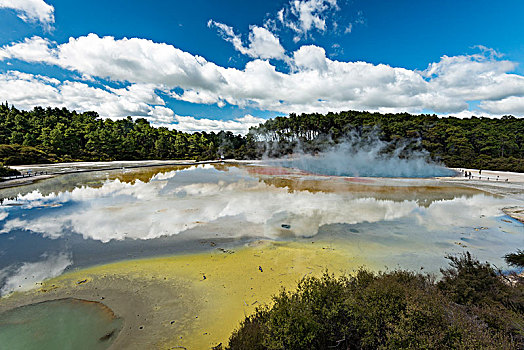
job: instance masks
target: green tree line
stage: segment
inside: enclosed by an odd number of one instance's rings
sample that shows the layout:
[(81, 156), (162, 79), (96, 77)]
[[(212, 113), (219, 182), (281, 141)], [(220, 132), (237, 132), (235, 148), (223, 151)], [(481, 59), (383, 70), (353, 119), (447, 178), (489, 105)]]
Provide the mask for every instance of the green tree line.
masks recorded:
[(524, 119), (507, 116), (497, 119), (475, 117), (463, 119), (450, 117), (440, 118), (435, 115), (387, 114), (352, 111), (322, 114), (291, 114), (287, 117), (276, 117), (250, 129), (246, 136), (236, 135), (229, 131), (187, 133), (163, 127), (153, 127), (144, 118), (114, 120), (101, 118), (96, 112), (77, 113), (66, 109), (36, 107), (30, 111), (19, 110), (5, 103), (0, 105), (0, 161), (7, 165), (63, 161), (87, 160), (92, 161), (158, 159), (193, 159), (204, 160), (221, 158), (256, 159), (265, 156), (276, 157), (292, 153), (299, 148), (306, 152), (318, 152), (347, 139), (348, 135), (363, 137), (373, 135), (391, 145), (392, 150), (401, 143), (408, 154), (410, 150), (427, 150), (432, 159), (442, 162), (450, 167), (476, 168), (524, 172)]
[(103, 119), (95, 112), (79, 113), (62, 108), (46, 108), (36, 107), (31, 111), (22, 111), (6, 104), (0, 104), (0, 161), (8, 165), (85, 160), (94, 161), (160, 159), (191, 159), (204, 160), (217, 158), (222, 156), (227, 158), (242, 157), (244, 152), (245, 138), (230, 132), (209, 133), (203, 132), (190, 134), (162, 127), (152, 127), (147, 120), (140, 118), (134, 120), (130, 117), (119, 120)]

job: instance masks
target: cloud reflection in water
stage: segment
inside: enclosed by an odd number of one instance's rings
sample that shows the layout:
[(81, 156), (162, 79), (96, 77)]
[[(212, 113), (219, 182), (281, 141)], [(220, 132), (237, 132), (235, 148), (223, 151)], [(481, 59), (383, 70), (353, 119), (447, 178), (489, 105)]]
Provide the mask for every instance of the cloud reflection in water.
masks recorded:
[[(98, 261), (106, 261), (118, 251), (130, 249), (129, 245), (118, 246), (119, 242), (137, 242), (141, 247), (146, 246), (144, 240), (155, 242), (154, 238), (183, 236), (203, 238), (232, 237), (264, 237), (272, 239), (299, 239), (310, 236), (312, 240), (341, 239), (351, 245), (363, 247), (362, 254), (393, 266), (400, 263), (404, 266), (419, 266), (441, 261), (446, 253), (467, 247), (482, 258), (497, 259), (521, 241), (524, 233), (521, 224), (501, 221), (501, 208), (515, 203), (515, 199), (499, 198), (478, 192), (465, 193), (453, 188), (443, 188), (441, 197), (432, 189), (426, 199), (421, 186), (415, 191), (396, 189), (393, 197), (383, 193), (373, 195), (373, 187), (361, 193), (350, 190), (335, 191), (337, 184), (328, 191), (309, 191), (299, 186), (275, 185), (266, 178), (262, 181), (242, 167), (219, 168), (204, 166), (175, 171), (160, 172), (147, 181), (138, 180), (127, 182), (110, 178), (97, 187), (82, 186), (70, 190), (47, 194), (35, 191), (4, 201), (0, 214), (0, 239), (19, 239), (8, 247), (24, 250), (26, 244), (35, 244), (37, 236), (50, 242), (63, 242), (40, 261), (17, 260), (14, 253), (4, 259), (0, 250), (0, 269), (2, 293), (32, 285), (38, 280), (60, 274), (68, 266), (78, 262), (71, 253), (58, 253), (72, 247), (73, 251), (84, 256), (98, 256)], [(82, 241), (93, 249), (86, 253), (75, 249)], [(104, 253), (97, 253), (101, 246), (113, 246)], [(302, 181), (300, 176), (292, 175), (293, 181)], [(335, 179), (318, 180), (336, 183)]]
[(415, 200), (396, 201), (372, 198), (360, 198), (350, 193), (294, 191), (266, 184), (246, 175), (241, 169), (233, 168), (226, 172), (218, 171), (211, 167), (156, 174), (149, 182), (136, 181), (128, 184), (119, 180), (107, 180), (100, 188), (84, 187), (45, 196), (36, 191), (19, 197), (15, 200), (20, 206), (1, 213), (4, 224), (0, 232), (4, 233), (17, 229), (29, 230), (51, 238), (58, 238), (70, 231), (80, 234), (85, 238), (107, 242), (111, 240), (134, 239), (151, 239), (167, 235), (175, 235), (193, 228), (202, 227), (221, 219), (235, 220), (250, 226), (249, 232), (244, 231), (240, 225), (236, 236), (262, 236), (276, 239), (282, 232), (282, 225), (286, 225), (292, 235), (299, 237), (314, 236), (322, 225), (340, 223), (351, 224), (386, 221), (409, 217), (417, 218), (418, 225), (428, 230), (440, 229), (444, 226), (469, 226), (478, 224), (479, 218), (497, 216), (507, 201), (482, 194), (432, 202), (428, 207), (420, 207)]

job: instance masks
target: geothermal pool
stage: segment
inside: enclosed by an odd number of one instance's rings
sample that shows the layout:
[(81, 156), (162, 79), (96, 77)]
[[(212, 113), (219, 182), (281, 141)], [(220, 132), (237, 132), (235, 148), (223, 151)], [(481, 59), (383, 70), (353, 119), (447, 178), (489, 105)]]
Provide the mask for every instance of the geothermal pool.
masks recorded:
[(72, 349), (101, 350), (109, 348), (121, 328), (121, 320), (115, 318), (111, 311), (101, 304), (72, 299), (62, 299), (24, 306), (0, 314), (0, 343), (3, 349), (43, 350), (66, 349)]
[[(151, 330), (141, 337), (168, 346), (207, 346), (223, 342), (242, 318), (284, 286), (291, 287), (303, 276), (328, 270), (337, 273), (350, 273), (363, 265), (375, 270), (398, 267), (438, 274), (439, 268), (447, 266), (446, 255), (469, 251), (477, 257), (504, 268), (503, 255), (523, 246), (524, 240), (523, 224), (504, 215), (501, 208), (524, 204), (524, 192), (513, 191), (511, 195), (494, 195), (484, 190), (430, 178), (402, 178), (326, 176), (273, 164), (226, 164), (104, 171), (60, 176), (22, 187), (0, 190), (0, 294), (12, 296), (0, 300), (0, 311), (21, 304), (66, 296), (105, 301), (124, 320), (123, 337), (134, 338), (144, 329)], [(144, 309), (139, 313), (132, 311), (122, 300), (128, 298)]]

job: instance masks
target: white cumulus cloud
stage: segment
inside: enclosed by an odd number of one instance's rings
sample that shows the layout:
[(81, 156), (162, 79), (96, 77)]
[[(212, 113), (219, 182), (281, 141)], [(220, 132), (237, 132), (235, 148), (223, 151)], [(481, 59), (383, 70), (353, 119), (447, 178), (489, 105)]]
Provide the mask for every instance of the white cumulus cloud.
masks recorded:
[(320, 47), (312, 45), (302, 46), (301, 48), (294, 52), (294, 62), (299, 68), (303, 68), (312, 70), (323, 71), (327, 70), (327, 66), (326, 53), (324, 49)]
[(257, 26), (251, 26), (249, 36), (249, 44), (245, 45), (240, 36), (234, 32), (233, 28), (222, 23), (211, 20), (207, 23), (209, 27), (216, 27), (226, 41), (231, 42), (236, 50), (243, 54), (254, 58), (271, 59), (271, 58), (284, 59), (285, 55), (285, 51), (277, 37), (266, 28)]
[(138, 117), (144, 117), (155, 123), (163, 123), (172, 121), (173, 112), (164, 107), (164, 102), (155, 92), (154, 85), (142, 84), (134, 84), (124, 88), (116, 89), (108, 88), (104, 89), (89, 86), (83, 82), (71, 81), (62, 82), (43, 76), (24, 73), (17, 71), (10, 71), (0, 74), (0, 96), (19, 108), (29, 110), (36, 106), (65, 107), (81, 112), (94, 110), (103, 116), (117, 119), (129, 116)]
[(54, 52), (51, 46), (53, 44), (47, 39), (36, 36), (30, 38), (26, 38), (21, 42), (3, 46), (0, 50), (0, 60), (10, 59), (13, 58), (30, 62), (56, 63), (56, 60), (53, 56)]
[(247, 134), (250, 127), (257, 126), (267, 120), (265, 119), (252, 116), (248, 114), (243, 117), (230, 120), (216, 120), (205, 118), (198, 119), (190, 116), (175, 116), (177, 124), (171, 125), (178, 130), (191, 133), (203, 131), (212, 132), (210, 131), (218, 132), (222, 130), (231, 131), (236, 134)]
[[(158, 123), (176, 122), (176, 113), (168, 109), (159, 93), (181, 101), (219, 106), (230, 105), (286, 113), (342, 111), (351, 109), (385, 112), (405, 112), (418, 113), (430, 111), (440, 114), (462, 114), (469, 111), (470, 101), (478, 101), (478, 112), (492, 116), (506, 114), (523, 115), (521, 99), (524, 95), (524, 76), (514, 73), (516, 64), (485, 48), (479, 53), (470, 55), (444, 56), (421, 71), (357, 61), (338, 61), (327, 57), (324, 48), (313, 45), (302, 46), (286, 58), (290, 68), (288, 72), (280, 70), (267, 59), (256, 58), (248, 62), (243, 69), (224, 67), (170, 45), (140, 38), (120, 39), (89, 34), (60, 44), (38, 37), (3, 46), (0, 50), (0, 60), (8, 61), (14, 59), (55, 65), (75, 73), (84, 78), (61, 82), (45, 77), (10, 72), (0, 75), (0, 90), (7, 100), (22, 108), (31, 107), (37, 104), (94, 110), (107, 117), (142, 116), (157, 118)], [(99, 80), (106, 79), (122, 83), (127, 87), (119, 89), (92, 87), (81, 80), (87, 77)]]
[(479, 106), (484, 110), (497, 115), (508, 114), (524, 115), (524, 96), (509, 96), (511, 97), (504, 98), (500, 100), (490, 101), (482, 101)]
[(14, 10), (17, 14), (19, 18), (26, 22), (39, 22), (47, 26), (54, 23), (54, 7), (48, 4), (42, 0), (0, 0), (0, 8), (10, 9)]
[(337, 4), (337, 0), (291, 0), (288, 5), (279, 11), (277, 15), (277, 18), (281, 24), (293, 30), (296, 34), (295, 41), (299, 41), (303, 37), (307, 37), (312, 30), (316, 30), (322, 32), (326, 31), (326, 18), (330, 11), (337, 11), (340, 9)]

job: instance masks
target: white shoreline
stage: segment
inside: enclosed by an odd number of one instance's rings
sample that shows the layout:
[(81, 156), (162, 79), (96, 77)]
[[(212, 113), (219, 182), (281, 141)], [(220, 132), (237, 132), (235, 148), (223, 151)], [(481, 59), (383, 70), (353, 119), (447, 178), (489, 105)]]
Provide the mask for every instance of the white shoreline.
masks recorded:
[[(472, 176), (472, 180), (486, 181), (497, 182), (505, 182), (506, 178), (509, 182), (524, 183), (524, 173), (510, 172), (505, 171), (483, 170), (479, 173), (480, 169), (455, 168), (452, 169), (459, 172), (462, 171), (471, 172)], [(467, 179), (462, 172), (460, 178), (464, 180), (469, 180), (469, 176)], [(496, 180), (498, 175), (498, 181)]]
[(201, 161), (199, 162), (192, 160), (146, 160), (144, 161), (120, 161), (98, 162), (79, 162), (61, 163), (41, 164), (10, 166), (12, 168), (22, 172), (37, 173), (43, 172), (46, 174), (6, 179), (0, 182), (0, 189), (27, 185), (45, 179), (67, 174), (91, 172), (141, 168), (169, 166), (183, 166), (192, 165), (215, 164), (222, 163), (222, 160)]

